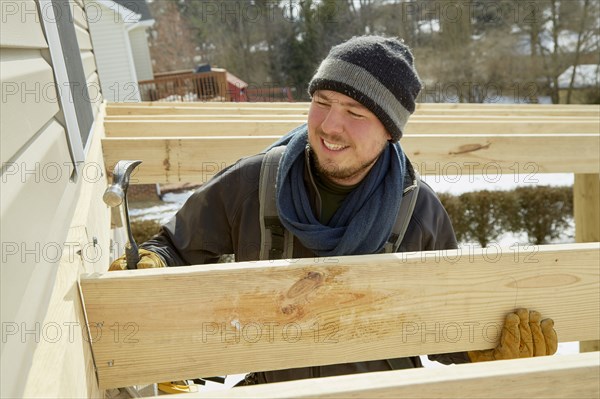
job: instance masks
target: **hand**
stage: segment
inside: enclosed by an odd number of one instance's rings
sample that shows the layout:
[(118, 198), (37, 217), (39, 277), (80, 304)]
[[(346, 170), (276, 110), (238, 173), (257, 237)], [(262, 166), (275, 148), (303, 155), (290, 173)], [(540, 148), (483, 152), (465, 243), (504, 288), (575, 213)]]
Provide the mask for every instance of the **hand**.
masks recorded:
[(501, 333), (500, 342), (497, 347), (493, 349), (474, 351), (469, 351), (468, 355), (472, 363), (484, 361), (512, 359), (552, 355), (556, 352), (558, 342), (557, 335), (554, 329), (554, 323), (552, 319), (547, 319), (541, 320), (541, 314), (536, 311), (529, 311), (526, 309), (518, 309), (513, 313), (508, 313)]
[[(153, 268), (166, 267), (166, 265), (163, 261), (161, 257), (155, 253), (144, 249), (139, 249), (138, 252), (139, 252), (140, 260), (137, 265), (137, 269)], [(108, 270), (110, 271), (121, 270), (126, 270), (126, 259), (125, 254), (112, 262)]]

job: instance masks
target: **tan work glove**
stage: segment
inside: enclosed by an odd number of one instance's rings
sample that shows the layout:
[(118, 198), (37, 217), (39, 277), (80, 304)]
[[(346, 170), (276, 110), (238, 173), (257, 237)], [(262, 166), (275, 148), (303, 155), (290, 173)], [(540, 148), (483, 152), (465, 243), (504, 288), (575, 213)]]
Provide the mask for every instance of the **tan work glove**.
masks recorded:
[[(163, 261), (161, 257), (155, 253), (144, 249), (139, 249), (138, 252), (139, 252), (140, 260), (137, 265), (137, 269), (154, 268), (166, 267), (166, 265)], [(108, 270), (110, 271), (121, 270), (126, 270), (126, 258), (124, 254), (122, 256), (114, 260), (110, 266)]]
[(501, 333), (500, 342), (497, 347), (493, 349), (474, 351), (469, 351), (468, 355), (472, 363), (484, 361), (512, 359), (552, 355), (556, 352), (558, 342), (557, 335), (554, 329), (554, 323), (552, 319), (547, 319), (541, 320), (541, 314), (536, 311), (529, 311), (526, 309), (518, 309), (513, 313), (508, 313)]

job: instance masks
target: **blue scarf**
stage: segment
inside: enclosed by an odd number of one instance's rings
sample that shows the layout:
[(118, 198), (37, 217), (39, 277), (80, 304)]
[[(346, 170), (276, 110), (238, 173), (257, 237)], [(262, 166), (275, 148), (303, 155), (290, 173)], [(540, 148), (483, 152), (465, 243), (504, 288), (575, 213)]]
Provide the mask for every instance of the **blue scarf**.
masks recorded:
[(304, 182), (305, 160), (308, 133), (306, 123), (289, 133), (274, 144), (270, 148), (280, 145), (287, 145), (279, 166), (276, 183), (277, 207), (281, 223), (309, 249), (319, 256), (334, 256), (381, 253), (391, 233), (398, 214), (402, 198), (404, 176), (406, 169), (406, 160), (399, 143), (389, 144), (364, 179), (345, 199), (327, 225), (321, 224), (313, 212)]

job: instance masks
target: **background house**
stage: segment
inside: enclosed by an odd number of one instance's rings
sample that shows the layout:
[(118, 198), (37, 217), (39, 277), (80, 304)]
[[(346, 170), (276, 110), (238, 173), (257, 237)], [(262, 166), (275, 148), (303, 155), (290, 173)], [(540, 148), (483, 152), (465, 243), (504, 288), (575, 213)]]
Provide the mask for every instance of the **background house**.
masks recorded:
[(141, 100), (139, 92), (138, 81), (154, 78), (146, 30), (155, 23), (145, 0), (85, 0), (88, 14), (91, 38), (94, 47), (103, 94), (107, 101), (134, 102)]
[[(600, 64), (585, 64), (583, 65), (571, 66), (564, 71), (558, 78), (558, 84), (561, 103), (566, 103), (569, 88), (571, 83), (571, 79), (573, 78), (572, 97), (571, 103), (578, 104), (592, 103), (600, 101)], [(574, 76), (572, 75), (575, 68), (575, 72)]]

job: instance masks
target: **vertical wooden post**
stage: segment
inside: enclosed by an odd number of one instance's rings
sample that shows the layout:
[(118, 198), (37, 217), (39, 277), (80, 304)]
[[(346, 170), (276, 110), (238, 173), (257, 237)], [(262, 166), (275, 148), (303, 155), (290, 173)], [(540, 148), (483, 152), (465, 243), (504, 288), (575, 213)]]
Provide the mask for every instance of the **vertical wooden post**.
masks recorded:
[[(600, 241), (600, 174), (575, 174), (574, 186), (573, 190), (574, 194), (574, 206), (575, 234), (576, 242), (596, 242)], [(588, 352), (600, 350), (600, 341), (582, 341), (580, 344), (580, 352)]]
[(222, 97), (224, 102), (228, 102), (231, 101), (230, 93), (229, 91), (227, 79), (227, 71), (217, 72), (217, 78), (218, 86), (220, 93), (221, 97)]

